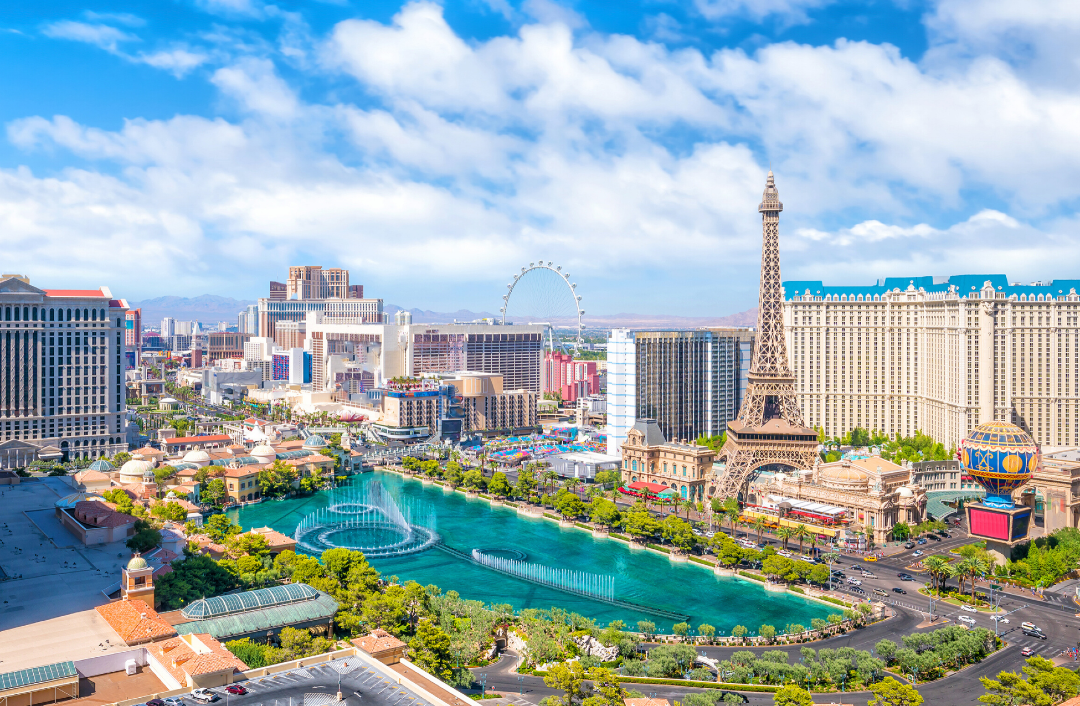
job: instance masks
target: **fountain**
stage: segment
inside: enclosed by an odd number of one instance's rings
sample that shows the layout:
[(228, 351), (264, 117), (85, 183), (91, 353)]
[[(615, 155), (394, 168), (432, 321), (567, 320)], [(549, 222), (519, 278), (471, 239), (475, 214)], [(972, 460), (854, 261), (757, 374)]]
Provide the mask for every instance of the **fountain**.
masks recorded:
[(554, 567), (513, 559), (494, 556), (473, 548), (471, 555), (473, 561), (487, 567), (531, 582), (565, 591), (571, 593), (608, 602), (614, 601), (614, 577)]
[(415, 502), (405, 502), (394, 499), (380, 482), (367, 484), (363, 489), (350, 488), (330, 490), (328, 494), (329, 506), (306, 515), (297, 526), (294, 535), (298, 548), (316, 556), (327, 549), (340, 548), (361, 551), (369, 558), (402, 556), (426, 550), (441, 540), (435, 529), (435, 514), (428, 505)]

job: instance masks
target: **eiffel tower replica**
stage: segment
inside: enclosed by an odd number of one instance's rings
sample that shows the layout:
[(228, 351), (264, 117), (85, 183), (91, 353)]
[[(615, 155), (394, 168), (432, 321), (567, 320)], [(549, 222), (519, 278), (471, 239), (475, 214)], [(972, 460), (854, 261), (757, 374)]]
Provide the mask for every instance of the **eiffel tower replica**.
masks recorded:
[(795, 379), (789, 368), (783, 322), (783, 308), (779, 254), (779, 215), (783, 208), (770, 170), (759, 211), (763, 221), (763, 241), (756, 340), (747, 385), (738, 418), (728, 424), (726, 443), (717, 458), (726, 458), (726, 468), (719, 478), (715, 495), (721, 498), (742, 496), (755, 470), (774, 464), (803, 469), (811, 468), (818, 456), (817, 433), (804, 425), (803, 416), (795, 395)]

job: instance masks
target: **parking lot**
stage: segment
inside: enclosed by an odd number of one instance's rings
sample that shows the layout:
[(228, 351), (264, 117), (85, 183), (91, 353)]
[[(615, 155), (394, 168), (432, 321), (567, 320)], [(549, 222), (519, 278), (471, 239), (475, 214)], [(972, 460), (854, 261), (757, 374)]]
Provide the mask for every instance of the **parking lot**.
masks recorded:
[[(379, 706), (433, 706), (430, 701), (408, 687), (399, 683), (396, 676), (388, 675), (369, 666), (358, 658), (344, 658), (306, 668), (300, 668), (263, 677), (237, 682), (247, 693), (243, 695), (229, 694), (223, 686), (207, 690), (217, 698), (213, 703), (219, 706), (321, 706), (337, 702), (337, 692), (340, 685), (344, 701), (354, 706), (375, 704)], [(204, 702), (188, 695), (165, 700), (168, 706), (203, 706)]]

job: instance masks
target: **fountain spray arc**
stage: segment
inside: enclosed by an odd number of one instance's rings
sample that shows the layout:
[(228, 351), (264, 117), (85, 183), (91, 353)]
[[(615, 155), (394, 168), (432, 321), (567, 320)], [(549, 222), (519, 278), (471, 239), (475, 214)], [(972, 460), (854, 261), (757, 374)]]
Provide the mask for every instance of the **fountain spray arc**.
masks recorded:
[(609, 602), (614, 601), (614, 577), (554, 567), (486, 554), (478, 549), (473, 549), (471, 554), (473, 561), (489, 568), (536, 583), (576, 594)]
[(370, 558), (401, 556), (426, 550), (441, 540), (436, 531), (435, 514), (429, 505), (395, 498), (378, 482), (373, 482), (360, 489), (352, 488), (329, 490), (329, 506), (304, 516), (294, 532), (294, 538), (301, 549), (315, 556), (330, 548), (343, 548), (360, 551)]

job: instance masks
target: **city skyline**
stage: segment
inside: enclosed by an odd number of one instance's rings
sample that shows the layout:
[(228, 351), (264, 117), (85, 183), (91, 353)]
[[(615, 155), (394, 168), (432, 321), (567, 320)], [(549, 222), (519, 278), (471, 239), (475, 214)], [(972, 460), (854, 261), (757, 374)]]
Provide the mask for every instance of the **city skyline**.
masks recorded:
[(7, 268), (43, 283), (107, 284), (132, 301), (179, 293), (163, 272), (187, 290), (254, 299), (263, 292), (265, 274), (300, 261), (343, 267), (389, 303), (493, 311), (511, 273), (539, 257), (575, 272), (590, 311), (720, 315), (747, 310), (755, 300), (756, 223), (745, 215), (771, 165), (790, 213), (785, 278), (854, 284), (889, 277), (1002, 271), (1018, 281), (1069, 279), (1080, 269), (1074, 235), (1075, 99), (1064, 90), (1072, 63), (1050, 58), (1071, 50), (1077, 10), (1062, 4), (1035, 12), (987, 2), (856, 3), (795, 0), (762, 4), (699, 2), (613, 9), (594, 2), (391, 3), (278, 7), (255, 2), (207, 0), (129, 13), (56, 4), (5, 18), (0, 51), (31, 66), (4, 78), (11, 100), (1, 110), (0, 239), (9, 253)]

